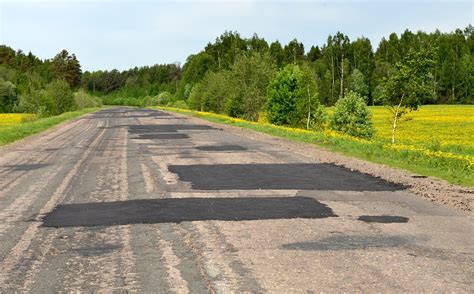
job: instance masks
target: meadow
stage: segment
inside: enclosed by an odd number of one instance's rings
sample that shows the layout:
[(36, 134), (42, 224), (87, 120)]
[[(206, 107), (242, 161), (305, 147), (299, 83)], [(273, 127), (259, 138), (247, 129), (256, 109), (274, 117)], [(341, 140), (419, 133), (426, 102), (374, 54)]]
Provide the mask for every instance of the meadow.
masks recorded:
[(36, 120), (36, 116), (35, 114), (15, 113), (0, 113), (0, 128), (9, 126), (13, 126), (21, 124), (25, 122), (30, 122)]
[[(406, 115), (407, 121), (402, 121), (399, 126), (397, 133), (397, 142), (400, 144), (424, 147), (435, 150), (442, 150), (451, 151), (457, 153), (474, 155), (474, 106), (470, 105), (426, 105), (421, 107), (418, 111), (414, 111)], [(387, 108), (380, 106), (370, 107), (374, 126), (376, 129), (376, 140), (390, 142), (391, 134), (391, 128), (390, 113)]]
[(10, 143), (23, 138), (43, 131), (60, 123), (65, 121), (99, 109), (100, 108), (88, 108), (77, 111), (66, 112), (60, 115), (43, 118), (37, 118), (35, 114), (0, 113), (0, 146)]
[[(195, 116), (211, 121), (243, 127), (296, 141), (311, 143), (348, 155), (371, 161), (409, 170), (421, 175), (438, 177), (447, 180), (452, 183), (470, 186), (474, 186), (474, 105), (432, 105), (422, 106), (419, 110), (407, 114), (406, 119), (400, 123), (397, 133), (397, 144), (390, 144), (391, 130), (390, 112), (386, 108), (377, 106), (369, 107), (373, 115), (372, 119), (377, 133), (373, 140), (364, 140), (337, 133), (327, 129), (322, 132), (273, 125), (260, 122), (251, 122), (218, 114), (173, 108), (161, 107), (163, 109)], [(328, 107), (328, 115), (332, 115), (332, 109)]]

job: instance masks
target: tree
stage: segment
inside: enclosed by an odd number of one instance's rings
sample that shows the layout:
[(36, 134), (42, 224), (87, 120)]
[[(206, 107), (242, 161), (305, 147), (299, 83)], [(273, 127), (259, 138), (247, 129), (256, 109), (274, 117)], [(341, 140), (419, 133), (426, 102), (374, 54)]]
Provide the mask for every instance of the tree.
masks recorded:
[(321, 57), (321, 51), (319, 47), (317, 46), (311, 46), (311, 47), (306, 57), (307, 57), (308, 61), (313, 62), (317, 60)]
[(259, 113), (266, 102), (266, 89), (270, 80), (276, 72), (276, 68), (272, 59), (268, 54), (261, 54), (255, 51), (254, 53), (244, 54), (238, 57), (229, 74), (229, 95), (226, 107), (226, 111), (230, 116), (237, 117), (242, 117), (248, 120), (257, 121)]
[(200, 53), (195, 55), (190, 55), (187, 60), (183, 67), (181, 77), (178, 93), (178, 97), (185, 98), (185, 93), (186, 87), (191, 88), (197, 83), (202, 81), (207, 72), (217, 67), (212, 57), (209, 53), (205, 52)]
[(67, 50), (63, 50), (55, 56), (51, 61), (51, 65), (53, 70), (54, 77), (57, 79), (63, 79), (68, 83), (71, 88), (75, 88), (81, 84), (81, 77), (82, 73), (80, 64), (75, 55), (74, 54), (70, 55)]
[(304, 60), (305, 56), (304, 44), (300, 43), (296, 38), (291, 41), (284, 47), (285, 61), (286, 64), (295, 63)]
[(365, 103), (365, 99), (357, 93), (352, 91), (349, 91), (344, 98), (339, 99), (336, 104), (334, 114), (330, 122), (330, 128), (336, 131), (341, 132), (356, 137), (367, 139), (371, 139), (374, 134), (374, 130), (371, 119), (371, 114)]
[(318, 86), (313, 72), (310, 67), (306, 65), (301, 65), (302, 75), (298, 83), (298, 89), (296, 104), (296, 120), (295, 125), (300, 126), (304, 126), (308, 129), (321, 129), (325, 126), (327, 118), (324, 107), (320, 104)]
[(269, 51), (270, 51), (270, 54), (274, 60), (278, 68), (281, 68), (283, 65), (284, 60), (285, 56), (285, 53), (281, 44), (277, 39), (275, 42), (271, 43)]
[(230, 89), (229, 84), (229, 71), (224, 70), (219, 72), (209, 72), (204, 79), (202, 83), (203, 85), (203, 91), (201, 99), (201, 104), (200, 108), (204, 111), (210, 111), (218, 113), (224, 112), (229, 96)]
[(56, 80), (47, 85), (41, 94), (43, 101), (47, 101), (46, 107), (47, 105), (46, 111), (51, 115), (57, 115), (74, 109), (75, 105), (73, 94), (69, 86), (69, 84), (64, 81)]
[(365, 99), (367, 99), (368, 91), (368, 87), (365, 82), (365, 78), (363, 74), (358, 69), (354, 69), (354, 70), (349, 77), (347, 83), (346, 90), (348, 91), (352, 91), (358, 94), (364, 98)]
[(297, 65), (290, 64), (286, 66), (276, 74), (276, 76), (270, 81), (267, 92), (267, 105), (266, 103), (267, 116), (270, 122), (279, 125), (288, 125), (293, 120), (291, 119), (296, 109), (296, 93), (298, 85), (298, 81), (301, 77), (302, 73)]
[(18, 102), (18, 97), (15, 85), (9, 81), (4, 81), (4, 80), (0, 78), (0, 113), (2, 112), (9, 113), (7, 112), (12, 112)]
[(266, 106), (267, 116), (270, 122), (279, 125), (305, 126), (321, 127), (321, 123), (325, 120), (320, 117), (324, 115), (324, 111), (321, 107), (318, 100), (316, 84), (308, 69), (301, 70), (299, 66), (295, 64), (289, 64), (279, 71), (276, 75), (270, 82), (267, 91), (267, 102)]
[(204, 91), (204, 86), (200, 83), (196, 83), (191, 90), (190, 93), (189, 97), (187, 101), (188, 105), (189, 105), (190, 109), (201, 110), (201, 99), (203, 95)]
[(423, 98), (429, 97), (432, 93), (429, 85), (430, 71), (434, 63), (435, 50), (430, 47), (424, 48), (417, 51), (410, 51), (404, 59), (396, 64), (394, 73), (387, 79), (383, 81), (382, 103), (388, 107), (393, 114), (392, 135), (392, 143), (396, 143), (396, 131), (399, 119), (408, 112), (413, 110), (417, 110)]
[(340, 73), (339, 77), (340, 85), (340, 92), (339, 96), (344, 98), (344, 87), (345, 77), (348, 72), (348, 61), (346, 57), (350, 41), (348, 37), (341, 32), (337, 32), (335, 36), (333, 37), (331, 42), (334, 52), (335, 64), (336, 68), (339, 67), (338, 73)]
[(265, 39), (261, 38), (260, 39), (256, 33), (252, 36), (252, 38), (247, 40), (247, 45), (249, 52), (258, 52), (262, 54), (268, 51), (269, 47), (269, 46)]

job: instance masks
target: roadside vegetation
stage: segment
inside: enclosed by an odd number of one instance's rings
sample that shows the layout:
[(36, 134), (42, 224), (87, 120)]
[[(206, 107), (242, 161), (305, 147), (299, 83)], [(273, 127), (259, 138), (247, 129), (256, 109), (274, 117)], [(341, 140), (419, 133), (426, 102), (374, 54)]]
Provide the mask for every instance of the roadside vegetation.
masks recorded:
[(201, 51), (188, 57), (184, 65), (177, 63), (137, 67), (127, 70), (83, 72), (76, 57), (64, 50), (51, 59), (41, 60), (33, 55), (14, 50), (4, 45), (0, 46), (0, 113), (34, 113), (33, 118), (45, 118), (67, 112), (101, 105), (162, 106), (226, 123), (236, 124), (296, 140), (315, 143), (333, 150), (425, 174), (442, 177), (454, 183), (472, 185), (473, 139), (472, 106), (453, 106), (464, 104), (474, 104), (474, 27), (470, 26), (450, 32), (412, 32), (406, 29), (402, 34), (393, 33), (373, 47), (370, 40), (364, 37), (351, 41), (342, 31), (329, 36), (324, 44), (306, 49), (296, 38), (285, 45), (276, 40), (270, 43), (256, 34), (249, 38), (242, 38), (238, 32), (225, 32)]
[[(470, 186), (474, 186), (474, 180), (472, 176), (474, 169), (474, 132), (468, 130), (474, 129), (474, 106), (435, 105), (423, 107), (420, 112), (414, 112), (410, 114), (411, 120), (406, 122), (400, 129), (400, 143), (391, 144), (391, 113), (384, 107), (368, 107), (374, 118), (374, 128), (377, 134), (374, 139), (368, 140), (347, 135), (328, 129), (320, 131), (274, 125), (267, 122), (254, 122), (219, 114), (177, 108), (163, 107), (157, 108), (175, 112), (195, 116), (209, 121), (242, 127), (295, 141), (310, 143), (351, 156), (408, 170), (424, 176), (432, 176), (444, 179), (452, 183)], [(445, 129), (438, 125), (438, 120), (449, 122)], [(333, 107), (329, 111), (329, 119), (333, 118)], [(418, 137), (414, 134), (418, 132), (423, 132), (424, 136)], [(455, 133), (452, 137), (449, 133)], [(446, 115), (437, 116), (441, 113)]]
[(51, 59), (41, 60), (31, 53), (25, 54), (20, 50), (16, 51), (1, 44), (0, 49), (0, 146), (39, 132), (66, 120), (95, 110), (102, 105), (102, 101), (80, 88), (82, 73), (79, 62), (74, 54), (70, 55), (65, 49)]
[(0, 114), (0, 146), (7, 144), (34, 134), (36, 134), (65, 121), (97, 110), (100, 108), (85, 108), (85, 109), (63, 113), (59, 115), (47, 117), (39, 118), (34, 114)]

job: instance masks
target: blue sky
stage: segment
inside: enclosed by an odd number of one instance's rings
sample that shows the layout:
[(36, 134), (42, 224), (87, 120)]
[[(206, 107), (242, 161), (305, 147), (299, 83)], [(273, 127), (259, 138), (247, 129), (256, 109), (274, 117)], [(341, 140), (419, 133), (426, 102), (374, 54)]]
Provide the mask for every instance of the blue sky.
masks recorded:
[(25, 51), (31, 51), (41, 58), (50, 58), (64, 48), (78, 57), (84, 70), (111, 69), (116, 68), (121, 70), (137, 66), (176, 62), (184, 63), (189, 54), (196, 53), (226, 30), (237, 30), (243, 37), (249, 37), (255, 32), (268, 41), (278, 40), (284, 44), (296, 37), (308, 50), (311, 45), (323, 45), (328, 35), (341, 31), (349, 36), (351, 40), (361, 36), (368, 37), (376, 48), (381, 38), (393, 32), (401, 33), (407, 28), (413, 31), (422, 30), (430, 32), (438, 28), (442, 31), (451, 31), (456, 28), (463, 28), (472, 23), (474, 10), (472, 1), (383, 1), (352, 1), (348, 0), (328, 1), (213, 1), (114, 1), (110, 0), (100, 1), (44, 1), (0, 0), (0, 43)]

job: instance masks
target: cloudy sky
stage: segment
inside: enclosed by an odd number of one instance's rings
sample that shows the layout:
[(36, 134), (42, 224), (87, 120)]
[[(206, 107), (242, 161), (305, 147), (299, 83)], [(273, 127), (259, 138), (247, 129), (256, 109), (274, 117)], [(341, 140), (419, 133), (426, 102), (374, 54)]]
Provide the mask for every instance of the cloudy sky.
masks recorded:
[(160, 63), (184, 62), (189, 54), (196, 53), (226, 30), (237, 30), (243, 37), (249, 37), (255, 32), (269, 41), (278, 40), (284, 44), (296, 37), (308, 50), (311, 45), (322, 45), (330, 34), (341, 31), (348, 35), (351, 40), (361, 36), (369, 37), (375, 48), (381, 38), (393, 32), (401, 33), (407, 28), (413, 31), (422, 30), (430, 32), (437, 28), (443, 31), (450, 31), (456, 28), (463, 28), (473, 23), (473, 1), (440, 0), (436, 1), (380, 0), (361, 1), (353, 0), (321, 1), (253, 1), (249, 0), (233, 1), (183, 1), (121, 0), (46, 1), (0, 0), (0, 43), (26, 52), (31, 51), (41, 58), (50, 58), (63, 49), (76, 54), (84, 70), (111, 69), (125, 69), (136, 66)]

